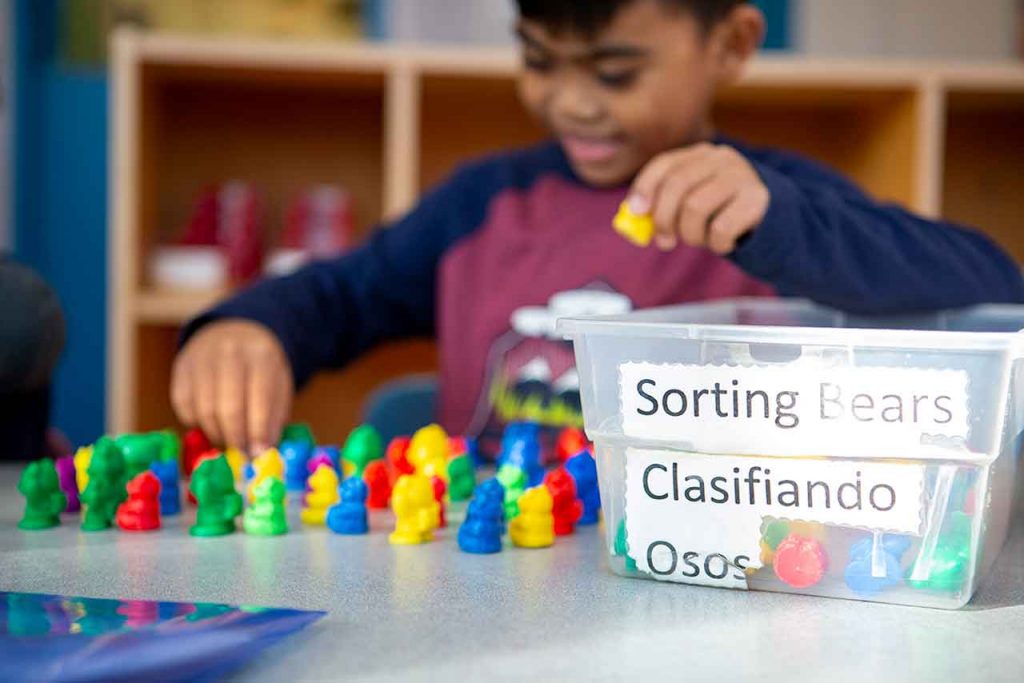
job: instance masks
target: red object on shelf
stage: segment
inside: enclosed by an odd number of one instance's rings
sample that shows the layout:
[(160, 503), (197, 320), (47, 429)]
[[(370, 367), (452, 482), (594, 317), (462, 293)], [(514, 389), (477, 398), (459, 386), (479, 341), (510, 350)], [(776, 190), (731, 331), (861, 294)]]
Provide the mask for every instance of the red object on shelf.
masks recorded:
[(152, 471), (146, 470), (129, 481), (126, 486), (128, 495), (128, 499), (117, 508), (115, 520), (118, 526), (124, 531), (145, 531), (158, 529), (160, 525), (160, 516), (159, 497), (161, 486), (159, 480)]
[(333, 257), (349, 249), (354, 242), (355, 224), (350, 196), (344, 189), (333, 185), (317, 185), (306, 190), (290, 204), (285, 216), (285, 227), (279, 243), (268, 255), (266, 270), (269, 274), (282, 275), (292, 272), (311, 260)]
[(330, 257), (351, 247), (354, 234), (354, 221), (350, 196), (343, 188), (330, 185), (318, 185), (306, 190), (290, 205), (286, 215), (286, 226), (280, 243), (282, 247), (305, 250), (313, 258)]
[(227, 261), (229, 277), (233, 283), (244, 283), (261, 274), (263, 257), (262, 229), (264, 216), (261, 198), (253, 185), (239, 181), (230, 181), (204, 190), (196, 201), (191, 217), (178, 244), (182, 246), (198, 246), (215, 247), (221, 250)]

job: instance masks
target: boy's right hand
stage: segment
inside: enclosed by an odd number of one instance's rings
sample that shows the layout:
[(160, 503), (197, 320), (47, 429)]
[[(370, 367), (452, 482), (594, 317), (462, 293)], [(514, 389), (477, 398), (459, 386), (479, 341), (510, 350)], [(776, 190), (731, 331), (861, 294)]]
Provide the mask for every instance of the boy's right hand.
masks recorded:
[(186, 426), (199, 426), (214, 443), (238, 448), (244, 452), (259, 453), (275, 444), (289, 413), (294, 392), (292, 372), (284, 350), (275, 335), (262, 324), (238, 319), (217, 321), (204, 326), (188, 341), (177, 357), (172, 370), (171, 402), (178, 417)]

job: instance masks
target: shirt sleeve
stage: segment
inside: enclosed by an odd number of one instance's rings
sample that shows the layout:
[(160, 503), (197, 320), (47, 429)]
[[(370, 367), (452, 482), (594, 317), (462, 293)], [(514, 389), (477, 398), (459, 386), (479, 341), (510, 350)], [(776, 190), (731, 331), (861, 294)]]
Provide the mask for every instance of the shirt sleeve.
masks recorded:
[(182, 345), (198, 330), (213, 321), (231, 318), (252, 320), (268, 327), (279, 339), (290, 362), (297, 387), (303, 385), (319, 368), (340, 367), (383, 340), (432, 335), (435, 323), (435, 294), (438, 264), (445, 250), (480, 224), (489, 197), (478, 184), (473, 167), (467, 167), (424, 197), (410, 213), (392, 225), (379, 227), (362, 246), (337, 259), (313, 263), (288, 276), (263, 280), (189, 322), (179, 338)]
[(982, 303), (1024, 302), (1024, 279), (1019, 266), (997, 245), (979, 232), (952, 224), (924, 219), (896, 206), (876, 203), (841, 178), (810, 171), (794, 174), (757, 160), (752, 162), (770, 192), (770, 204), (762, 223), (734, 252), (731, 258), (745, 271), (774, 285), (784, 295), (804, 297), (854, 313), (877, 314), (953, 308)]

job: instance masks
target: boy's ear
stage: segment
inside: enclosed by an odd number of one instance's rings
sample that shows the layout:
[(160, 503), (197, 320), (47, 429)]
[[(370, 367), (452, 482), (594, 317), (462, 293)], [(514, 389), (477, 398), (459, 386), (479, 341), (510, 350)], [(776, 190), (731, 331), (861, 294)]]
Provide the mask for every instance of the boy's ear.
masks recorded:
[(723, 19), (714, 26), (709, 37), (720, 84), (726, 84), (734, 82), (740, 78), (747, 64), (761, 45), (764, 38), (766, 27), (765, 18), (760, 9), (749, 3), (743, 3), (735, 8)]

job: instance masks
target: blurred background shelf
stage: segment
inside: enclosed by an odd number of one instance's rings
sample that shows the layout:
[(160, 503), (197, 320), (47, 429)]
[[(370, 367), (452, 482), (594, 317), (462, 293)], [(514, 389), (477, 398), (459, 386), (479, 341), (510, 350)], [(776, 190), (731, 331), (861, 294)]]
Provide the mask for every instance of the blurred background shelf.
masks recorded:
[[(359, 236), (410, 208), (423, 190), (442, 180), (461, 161), (482, 153), (543, 140), (544, 131), (525, 114), (516, 96), (516, 54), (509, 48), (388, 46), (191, 37), (122, 30), (114, 36), (111, 53), (113, 140), (111, 164), (109, 430), (119, 432), (174, 424), (166, 390), (178, 326), (228, 292), (179, 293), (151, 288), (143, 268), (152, 245), (171, 240), (187, 219), (194, 197), (205, 185), (238, 177), (256, 184), (266, 196), (270, 245), (286, 199), (314, 182), (340, 184), (351, 190)], [(1018, 65), (764, 57), (756, 61), (743, 83), (721, 94), (714, 117), (722, 133), (745, 141), (795, 150), (834, 166), (879, 197), (933, 216), (943, 215), (979, 227), (1024, 260), (1024, 238), (1017, 230), (1024, 210), (1024, 175), (1018, 171), (1024, 142), (1024, 70)], [(373, 386), (389, 378), (436, 368), (433, 343), (416, 341), (383, 347), (344, 372), (319, 377), (297, 400), (295, 417), (310, 420), (317, 434), (337, 441), (359, 420), (362, 402)]]
[(225, 297), (231, 291), (227, 289), (220, 289), (205, 291), (187, 291), (164, 289), (141, 289), (133, 295), (134, 318), (141, 323), (172, 325), (182, 324)]

